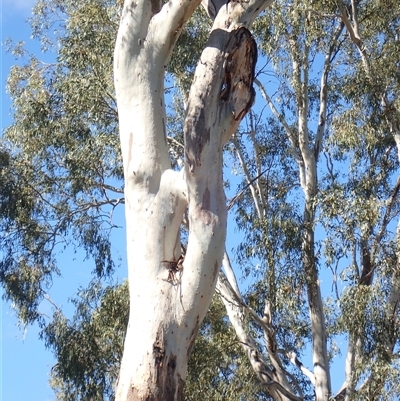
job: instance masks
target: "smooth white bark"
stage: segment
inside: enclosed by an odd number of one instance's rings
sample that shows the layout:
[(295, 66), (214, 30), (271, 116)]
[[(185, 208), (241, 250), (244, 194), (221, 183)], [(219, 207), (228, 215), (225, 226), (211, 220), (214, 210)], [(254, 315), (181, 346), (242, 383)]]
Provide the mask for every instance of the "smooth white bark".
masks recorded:
[[(182, 26), (199, 4), (200, 0), (171, 0), (165, 4), (155, 0), (125, 0), (115, 49), (114, 68), (122, 152), (124, 165), (128, 263), (130, 298), (130, 314), (116, 396), (116, 401), (147, 400), (178, 400), (182, 398), (188, 359), (201, 322), (211, 301), (224, 251), (226, 228), (226, 205), (222, 177), (222, 148), (253, 103), (254, 97), (252, 86), (257, 55), (255, 42), (241, 21), (252, 21), (266, 1), (250, 1), (247, 6), (250, 12), (236, 4), (219, 8), (208, 43), (202, 54), (188, 99), (184, 126), (185, 144), (185, 166), (181, 173), (171, 171), (166, 138), (165, 110), (163, 93), (164, 69)], [(182, 262), (180, 238), (180, 226), (188, 206), (189, 232), (187, 251)]]

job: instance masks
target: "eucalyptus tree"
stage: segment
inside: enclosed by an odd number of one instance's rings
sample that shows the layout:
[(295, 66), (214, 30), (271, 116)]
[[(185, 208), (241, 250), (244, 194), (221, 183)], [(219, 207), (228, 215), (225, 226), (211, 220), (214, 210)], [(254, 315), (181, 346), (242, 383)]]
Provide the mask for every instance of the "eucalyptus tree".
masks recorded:
[[(268, 13), (268, 21), (255, 26), (256, 34), (263, 38), (261, 47), (271, 60), (256, 82), (270, 112), (265, 126), (262, 115), (251, 115), (247, 128), (241, 129), (233, 141), (238, 162), (245, 176), (245, 184), (251, 191), (238, 202), (238, 222), (248, 235), (238, 250), (246, 273), (251, 272), (251, 264), (258, 266), (258, 272), (251, 275), (257, 280), (247, 300), (257, 310), (258, 315), (242, 301), (233, 287), (222, 292), (226, 298), (248, 310), (253, 321), (265, 338), (266, 360), (286, 388), (293, 387), (297, 380), (288, 371), (289, 362), (296, 366), (306, 381), (315, 388), (317, 399), (397, 399), (399, 392), (398, 383), (399, 367), (396, 357), (398, 340), (398, 239), (393, 230), (398, 215), (398, 166), (395, 161), (398, 82), (397, 58), (392, 56), (397, 45), (398, 9), (393, 3), (353, 3), (349, 5), (326, 2), (319, 4), (303, 2), (277, 2)], [(349, 341), (346, 362), (341, 368), (346, 378), (337, 395), (332, 394), (330, 361), (335, 351), (334, 336), (345, 333)], [(296, 356), (304, 352), (303, 343), (310, 340), (313, 353), (314, 370), (308, 370)], [(327, 281), (326, 269), (331, 269), (334, 297), (321, 298), (321, 281)], [(238, 312), (232, 309), (231, 321), (238, 326), (237, 332), (247, 337)], [(377, 74), (371, 74), (369, 57), (377, 63)], [(362, 42), (361, 27), (365, 27), (368, 37), (368, 46)], [(258, 367), (261, 377), (266, 372), (264, 360)], [(287, 287), (297, 296), (287, 302)], [(279, 161), (284, 173), (274, 166), (274, 159)], [(320, 158), (322, 152), (327, 162), (321, 165)], [(296, 325), (293, 315), (304, 323)], [(316, 229), (321, 240), (315, 242)], [(391, 113), (387, 112), (390, 98)], [(292, 176), (297, 169), (298, 179)], [(247, 216), (258, 216), (253, 221)], [(385, 305), (383, 312), (378, 305)], [(268, 78), (269, 85), (262, 84)], [(332, 344), (330, 353), (327, 345)]]
[[(353, 193), (362, 193), (365, 200), (363, 213), (358, 212), (354, 217), (359, 223), (357, 229), (349, 228), (352, 235), (350, 248), (358, 257), (354, 256), (353, 263), (357, 285), (351, 295), (354, 299), (347, 299), (345, 315), (350, 328), (346, 370), (346, 381), (343, 387), (348, 400), (355, 392), (375, 400), (383, 393), (398, 392), (398, 388), (392, 384), (398, 381), (399, 367), (395, 357), (398, 350), (400, 285), (399, 277), (400, 257), (400, 238), (399, 203), (400, 177), (398, 166), (400, 161), (399, 90), (398, 52), (400, 48), (399, 35), (400, 6), (397, 2), (389, 1), (360, 3), (352, 1), (348, 4), (340, 1), (337, 5), (340, 16), (347, 31), (345, 61), (351, 60), (354, 71), (348, 74), (346, 87), (343, 92), (351, 109), (336, 118), (335, 124), (339, 139), (335, 144), (341, 154), (343, 147), (354, 152), (354, 162), (364, 166), (355, 174), (348, 189)], [(356, 328), (348, 317), (348, 308), (355, 308), (358, 319), (364, 323)], [(354, 149), (354, 140), (362, 141), (363, 147)], [(346, 131), (347, 139), (343, 138), (344, 126)], [(378, 304), (381, 310), (374, 310)], [(395, 222), (397, 216), (397, 229)]]
[[(257, 249), (256, 254), (261, 261), (267, 278), (264, 285), (265, 305), (262, 318), (255, 317), (255, 321), (264, 332), (269, 361), (277, 377), (276, 381), (286, 390), (285, 399), (301, 399), (304, 395), (297, 380), (289, 374), (285, 365), (290, 361), (298, 367), (314, 388), (317, 400), (328, 400), (332, 395), (327, 339), (327, 328), (321, 292), (315, 241), (316, 203), (318, 191), (317, 171), (320, 154), (326, 129), (328, 106), (328, 80), (332, 62), (338, 50), (339, 44), (338, 40), (343, 30), (343, 25), (339, 19), (331, 16), (320, 18), (318, 6), (312, 7), (303, 2), (286, 3), (277, 1), (267, 18), (274, 22), (270, 25), (268, 36), (262, 43), (261, 47), (271, 59), (272, 67), (280, 83), (275, 87), (282, 104), (278, 107), (259, 78), (256, 82), (270, 112), (268, 124), (260, 124), (261, 117), (255, 115), (250, 118), (248, 130), (243, 132), (249, 139), (254, 161), (249, 160), (242, 136), (238, 135), (233, 141), (239, 162), (250, 186), (254, 206), (250, 205), (251, 213), (257, 216), (258, 232), (247, 245)], [(302, 288), (306, 290), (309, 320), (301, 296), (291, 305), (310, 326), (302, 334), (310, 337), (314, 369), (310, 373), (295, 357), (296, 348), (277, 330), (283, 309), (281, 286), (289, 284), (298, 286), (297, 293), (302, 293)], [(321, 73), (312, 71), (317, 54), (323, 59)], [(274, 159), (279, 160), (284, 167), (283, 174), (273, 164)], [(311, 123), (310, 116), (320, 116), (315, 130)], [(294, 336), (299, 325), (292, 321), (290, 327)], [(266, 22), (261, 22), (257, 31), (261, 34)], [(246, 229), (249, 224), (241, 216), (240, 220)], [(320, 84), (316, 82), (315, 75), (320, 75)], [(252, 183), (253, 174), (260, 178)], [(292, 310), (286, 319), (293, 319)], [(283, 355), (279, 353), (279, 349), (285, 350)], [(300, 275), (294, 279), (293, 274)]]
[[(209, 37), (196, 68), (188, 97), (183, 130), (185, 141), (184, 168), (178, 173), (171, 169), (165, 130), (164, 69), (183, 25), (199, 5), (201, 1), (161, 2), (135, 2), (127, 0), (124, 4), (114, 55), (114, 76), (118, 109), (122, 156), (124, 165), (128, 263), (130, 295), (130, 314), (116, 396), (116, 400), (157, 399), (182, 399), (188, 359), (201, 323), (211, 302), (225, 246), (226, 226), (226, 205), (222, 181), (223, 148), (254, 101), (253, 79), (257, 55), (256, 43), (247, 29), (269, 1), (253, 1), (242, 3), (219, 1), (203, 2), (214, 22)], [(180, 240), (180, 228), (187, 207), (189, 228), (187, 250), (182, 254)]]

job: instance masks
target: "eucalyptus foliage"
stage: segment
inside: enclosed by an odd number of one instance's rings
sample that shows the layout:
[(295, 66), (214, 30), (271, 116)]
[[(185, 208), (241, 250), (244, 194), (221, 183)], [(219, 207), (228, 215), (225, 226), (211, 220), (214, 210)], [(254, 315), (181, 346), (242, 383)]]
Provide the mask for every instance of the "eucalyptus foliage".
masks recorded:
[[(30, 322), (38, 317), (36, 308), (51, 283), (52, 276), (59, 274), (56, 258), (58, 252), (68, 246), (84, 249), (89, 257), (94, 260), (93, 270), (98, 277), (111, 274), (114, 268), (109, 235), (113, 223), (108, 214), (116, 205), (123, 202), (122, 175), (117, 127), (117, 113), (113, 95), (111, 60), (116, 27), (117, 10), (115, 5), (108, 9), (96, 1), (78, 5), (39, 2), (35, 8), (35, 16), (31, 21), (34, 37), (40, 37), (44, 46), (58, 50), (53, 63), (44, 63), (19, 47), (18, 52), (27, 62), (12, 68), (6, 85), (13, 102), (14, 122), (3, 134), (3, 145), (10, 156), (2, 172), (6, 181), (16, 182), (8, 192), (2, 192), (2, 202), (14, 205), (1, 220), (1, 240), (2, 247), (1, 278), (6, 288), (6, 296), (15, 303), (23, 321)], [(50, 34), (55, 27), (57, 37)]]
[[(349, 399), (396, 399), (399, 394), (398, 340), (399, 336), (399, 309), (393, 306), (393, 298), (398, 299), (399, 239), (397, 226), (399, 219), (398, 93), (399, 7), (390, 1), (340, 3), (336, 2), (291, 2), (277, 1), (256, 27), (261, 49), (265, 52), (266, 64), (259, 72), (260, 87), (268, 112), (261, 108), (261, 115), (254, 114), (236, 138), (237, 161), (245, 173), (244, 185), (263, 172), (237, 204), (236, 222), (247, 233), (239, 248), (239, 257), (246, 274), (257, 278), (248, 301), (261, 315), (265, 299), (270, 303), (279, 344), (283, 350), (299, 353), (310, 338), (312, 323), (306, 315), (311, 304), (304, 253), (309, 252), (309, 259), (314, 261), (318, 280), (332, 293), (324, 298), (324, 317), (333, 372), (345, 368), (335, 365), (334, 355), (339, 351), (335, 339), (344, 334), (348, 340), (346, 380), (338, 397)], [(308, 200), (308, 187), (301, 184), (306, 152), (301, 148), (305, 140), (317, 158), (317, 189)], [(301, 239), (311, 223), (316, 242), (306, 249)], [(306, 104), (307, 126), (300, 121)], [(302, 325), (286, 320), (291, 316), (298, 318)], [(276, 195), (277, 188), (285, 188), (286, 192)], [(276, 165), (272, 161), (274, 157), (280, 161)], [(320, 126), (325, 127), (320, 137)]]

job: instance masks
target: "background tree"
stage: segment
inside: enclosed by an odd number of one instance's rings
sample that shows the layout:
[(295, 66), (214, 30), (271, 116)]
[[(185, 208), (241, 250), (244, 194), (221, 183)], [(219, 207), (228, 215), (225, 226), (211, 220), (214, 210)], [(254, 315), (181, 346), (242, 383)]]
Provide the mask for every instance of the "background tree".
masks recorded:
[[(390, 133), (393, 129), (383, 128), (384, 119), (375, 119), (366, 103), (360, 108), (360, 92), (353, 85), (355, 103), (350, 103), (346, 90), (353, 74), (343, 69), (343, 64), (352, 65), (358, 61), (348, 58), (347, 44), (344, 27), (350, 25), (335, 3), (323, 5), (323, 9), (303, 3), (286, 7), (277, 2), (272, 12), (278, 9), (271, 31), (272, 40), (266, 41), (269, 56), (273, 54), (274, 70), (279, 82), (275, 95), (280, 102), (277, 106), (260, 82), (261, 92), (276, 120), (286, 132), (288, 149), (299, 169), (299, 183), (303, 191), (304, 213), (297, 213), (298, 227), (296, 241), (291, 241), (302, 260), (301, 281), (296, 277), (295, 284), (297, 293), (302, 293), (301, 286), (307, 290), (311, 332), (312, 344), (314, 352), (314, 371), (311, 375), (292, 353), (301, 349), (278, 335), (278, 347), (286, 354), (286, 358), (299, 368), (315, 387), (317, 399), (327, 399), (330, 387), (330, 373), (328, 364), (320, 362), (328, 359), (326, 334), (348, 333), (349, 339), (345, 382), (336, 397), (377, 399), (381, 397), (395, 398), (399, 391), (392, 383), (397, 382), (398, 370), (394, 349), (398, 336), (384, 333), (395, 333), (387, 327), (398, 326), (398, 308), (392, 301), (399, 298), (397, 279), (398, 253), (398, 239), (391, 231), (398, 214), (397, 207), (393, 208), (393, 201), (398, 193), (393, 135), (386, 142), (379, 132)], [(249, 146), (238, 143), (236, 150), (248, 184), (261, 172), (268, 173), (267, 178), (258, 177), (251, 191), (255, 209), (245, 211), (241, 220), (248, 229), (248, 242), (242, 245), (244, 263), (248, 264), (250, 255), (267, 264), (265, 286), (272, 281), (276, 288), (287, 288), (282, 280), (279, 286), (279, 278), (284, 277), (293, 259), (289, 259), (288, 246), (279, 254), (279, 244), (274, 237), (270, 251), (262, 246), (270, 226), (278, 214), (276, 209), (265, 219), (271, 204), (269, 200), (274, 188), (282, 188), (271, 180), (271, 161), (264, 166), (260, 150), (265, 142), (257, 141), (254, 121), (260, 121), (256, 115), (245, 132), (251, 139), (254, 164), (248, 156)], [(271, 321), (271, 309), (280, 308), (270, 283), (261, 298), (265, 302), (264, 323), (255, 321), (265, 334), (267, 350), (273, 340), (274, 326), (264, 324)], [(323, 311), (319, 295), (321, 269), (325, 266), (331, 268), (336, 292), (336, 305), (326, 298)], [(387, 15), (385, 27), (389, 24), (394, 31), (388, 34), (383, 27), (373, 33), (374, 41), (395, 39), (396, 23)], [(319, 245), (315, 243), (314, 236), (318, 220), (324, 223), (326, 240)], [(258, 232), (245, 216), (254, 214), (266, 222)], [(358, 116), (349, 124), (339, 127), (343, 129), (341, 138), (338, 123), (346, 114)], [(382, 13), (382, 8), (366, 7), (363, 22), (368, 28), (372, 10)], [(318, 156), (324, 148), (327, 164), (318, 170)], [(315, 64), (321, 65), (323, 59), (319, 85), (312, 72)], [(289, 177), (287, 186), (294, 197), (296, 184)], [(298, 198), (289, 199), (293, 210), (299, 209)], [(276, 327), (282, 327), (285, 316), (278, 313)], [(285, 268), (275, 271), (276, 254)], [(338, 275), (348, 284), (344, 288), (336, 282)], [(370, 251), (370, 243), (379, 244), (379, 250)], [(352, 188), (351, 194), (342, 192), (338, 188)], [(363, 191), (370, 184), (375, 188), (367, 194)], [(377, 305), (386, 305), (385, 312), (377, 311)], [(268, 349), (271, 364), (275, 366), (273, 353)], [(341, 148), (352, 137), (352, 147)], [(279, 239), (288, 238), (288, 232), (280, 232)], [(389, 267), (391, 278), (386, 279), (385, 266)], [(387, 350), (385, 355), (376, 355), (382, 347)], [(347, 175), (343, 172), (350, 164), (351, 168)], [(333, 223), (338, 231), (329, 231)], [(392, 99), (397, 99), (397, 93), (391, 92)], [(353, 261), (346, 270), (346, 260)], [(357, 14), (357, 6), (353, 4), (353, 13)], [(323, 139), (328, 140), (327, 146), (323, 147)], [(258, 307), (261, 316), (263, 301)], [(368, 90), (365, 84), (360, 91)], [(389, 336), (394, 342), (386, 342)], [(361, 54), (366, 50), (361, 45)], [(315, 179), (322, 176), (320, 183)]]

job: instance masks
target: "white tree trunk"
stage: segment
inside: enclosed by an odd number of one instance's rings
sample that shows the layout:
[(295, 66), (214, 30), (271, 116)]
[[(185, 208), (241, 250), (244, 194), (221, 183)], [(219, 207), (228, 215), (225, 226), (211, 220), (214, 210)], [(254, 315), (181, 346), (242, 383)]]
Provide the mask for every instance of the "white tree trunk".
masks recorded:
[[(197, 68), (188, 100), (184, 127), (185, 145), (185, 168), (179, 173), (171, 171), (166, 138), (165, 111), (163, 90), (164, 68), (182, 27), (201, 0), (170, 1), (162, 6), (161, 1), (151, 0), (125, 0), (114, 54), (114, 66), (125, 182), (128, 268), (130, 296), (130, 314), (116, 396), (116, 401), (139, 400), (177, 400), (182, 398), (188, 358), (200, 325), (211, 301), (224, 251), (226, 228), (226, 202), (223, 190), (222, 171), (222, 149), (254, 101), (253, 79), (257, 55), (255, 42), (246, 27), (269, 2), (261, 0), (249, 1), (244, 8), (239, 2), (225, 7), (225, 1), (204, 2), (208, 9), (214, 9), (215, 21), (210, 37)], [(189, 235), (187, 251), (183, 261), (180, 249), (180, 226), (186, 206), (189, 213)]]

